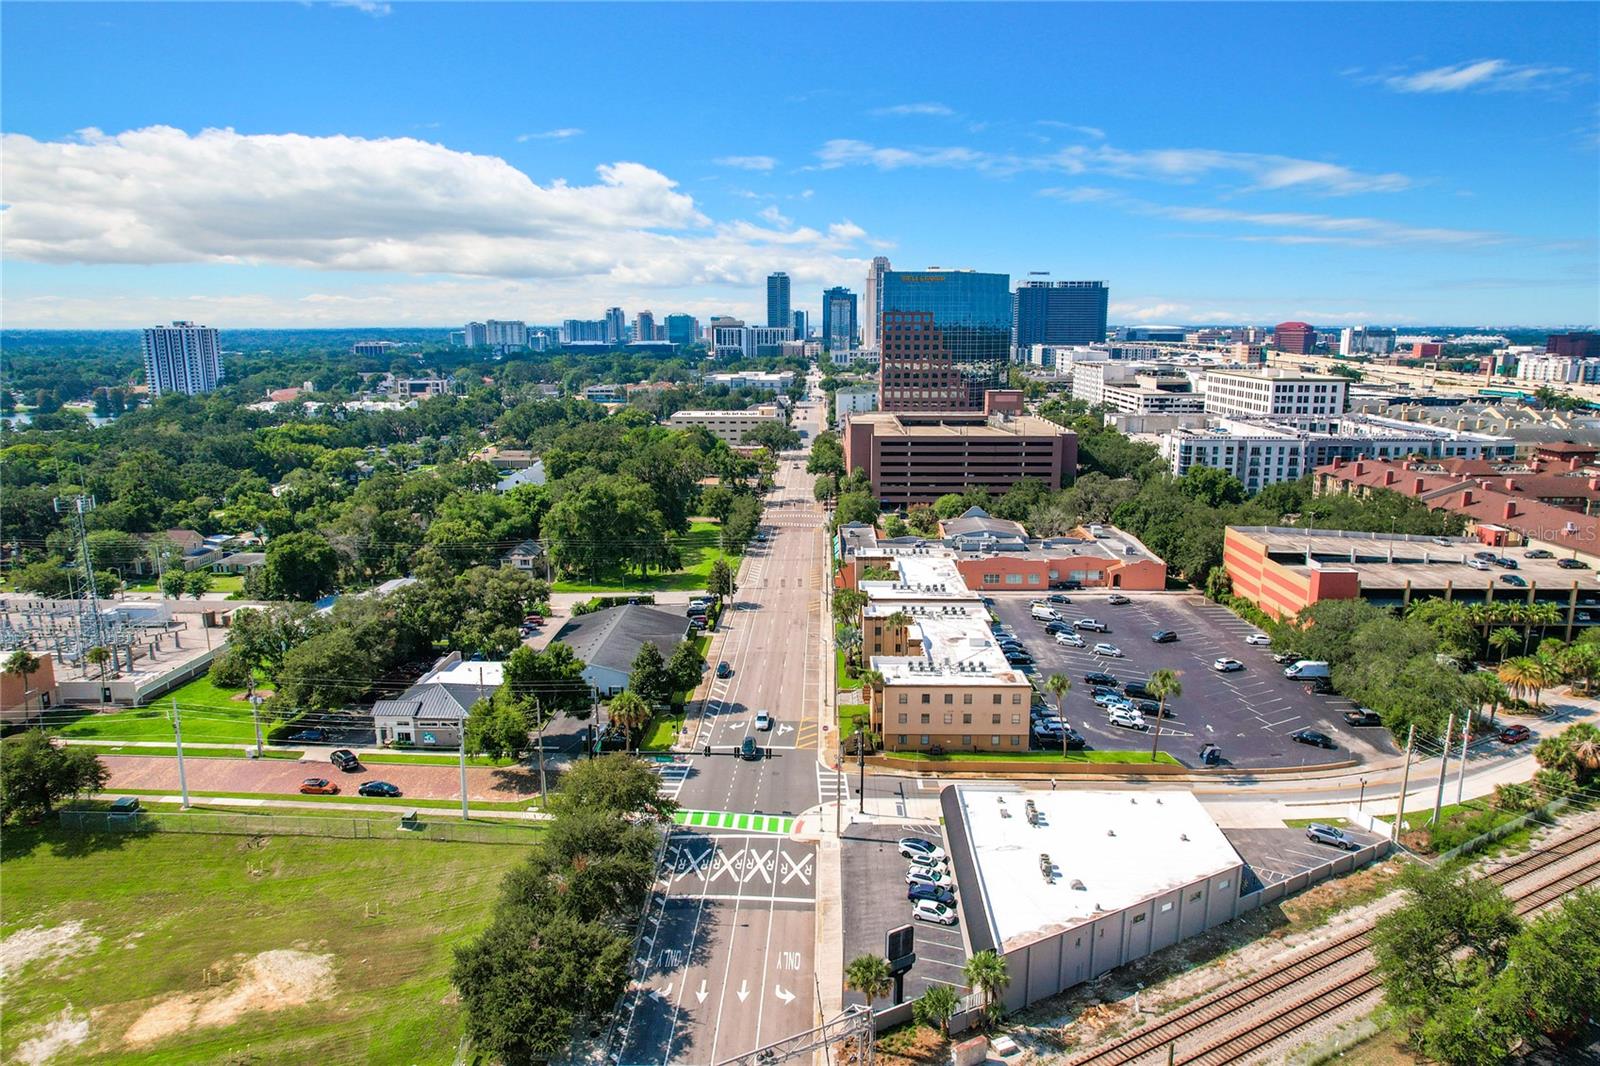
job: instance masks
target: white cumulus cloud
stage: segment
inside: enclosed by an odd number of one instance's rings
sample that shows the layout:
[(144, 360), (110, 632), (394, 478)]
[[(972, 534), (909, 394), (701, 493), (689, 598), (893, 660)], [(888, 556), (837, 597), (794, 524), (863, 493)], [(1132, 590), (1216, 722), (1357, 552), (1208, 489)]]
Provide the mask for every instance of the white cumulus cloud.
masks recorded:
[(764, 155), (736, 155), (719, 157), (712, 161), (718, 165), (738, 169), (763, 172), (773, 170), (777, 165), (778, 161), (773, 157)]
[(1575, 72), (1565, 67), (1516, 64), (1504, 59), (1490, 58), (1383, 77), (1382, 81), (1385, 86), (1397, 92), (1434, 94), (1468, 91), (1527, 91), (1551, 89), (1575, 79)]

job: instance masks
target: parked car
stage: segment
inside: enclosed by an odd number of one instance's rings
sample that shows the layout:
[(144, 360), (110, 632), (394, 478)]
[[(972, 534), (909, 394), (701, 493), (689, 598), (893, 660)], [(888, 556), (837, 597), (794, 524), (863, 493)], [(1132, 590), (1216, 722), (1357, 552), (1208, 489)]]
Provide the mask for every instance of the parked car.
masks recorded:
[(1331, 845), (1349, 851), (1359, 850), (1360, 844), (1338, 828), (1319, 823), (1313, 823), (1306, 827), (1306, 838), (1313, 842)]
[(303, 794), (330, 795), (339, 793), (339, 786), (323, 778), (308, 778), (303, 781), (299, 788), (299, 792)]
[(1263, 633), (1253, 633), (1245, 636), (1245, 642), (1250, 645), (1261, 646), (1270, 646), (1271, 642), (1271, 637)]
[(947, 857), (943, 848), (933, 842), (923, 838), (907, 836), (898, 840), (897, 849), (902, 858), (913, 860), (920, 856), (933, 858), (942, 862)]
[(1545, 549), (1532, 549), (1525, 552), (1525, 557), (1531, 559), (1549, 559), (1554, 557), (1554, 553)]
[(1353, 726), (1382, 726), (1382, 720), (1378, 713), (1368, 708), (1363, 707), (1344, 712), (1343, 717), (1346, 723)]
[(315, 743), (319, 743), (328, 741), (328, 735), (325, 730), (312, 728), (299, 730), (288, 735), (287, 740), (292, 741)]
[(1140, 731), (1148, 731), (1149, 727), (1142, 716), (1130, 707), (1113, 707), (1108, 710), (1108, 724)]
[(1131, 704), (1127, 697), (1113, 691), (1106, 690), (1092, 696), (1092, 701), (1098, 706), (1108, 708), (1130, 708)]
[(1298, 654), (1293, 652), (1282, 652), (1271, 655), (1274, 662), (1281, 664), (1290, 663), (1299, 659)]
[(1234, 672), (1244, 670), (1244, 665), (1240, 660), (1224, 657), (1216, 659), (1211, 666), (1215, 671), (1222, 672)]
[(1528, 739), (1532, 735), (1530, 729), (1526, 725), (1516, 724), (1502, 729), (1497, 735), (1498, 739), (1504, 744), (1516, 744)]
[(1092, 650), (1096, 654), (1111, 657), (1122, 657), (1123, 654), (1120, 648), (1115, 645), (1104, 642), (1095, 644)]
[(1481, 571), (1487, 571), (1492, 569), (1492, 564), (1488, 559), (1478, 558), (1470, 558), (1465, 560), (1465, 564), (1470, 568)]
[(1175, 642), (1178, 640), (1178, 635), (1175, 631), (1165, 629), (1155, 631), (1151, 636), (1151, 641), (1160, 644)]
[(1148, 679), (1134, 679), (1123, 684), (1122, 689), (1125, 694), (1131, 697), (1154, 698), (1148, 687)]
[(769, 731), (773, 726), (773, 719), (771, 715), (768, 711), (763, 710), (757, 712), (754, 721), (755, 728), (759, 731)]
[(362, 796), (371, 796), (389, 798), (397, 798), (402, 796), (402, 791), (394, 784), (382, 781), (370, 780), (362, 783), (358, 788), (358, 794)]
[(1100, 685), (1115, 686), (1119, 683), (1117, 677), (1113, 674), (1105, 672), (1095, 671), (1083, 674), (1084, 681), (1092, 685)]
[(1071, 632), (1070, 626), (1061, 621), (1057, 620), (1045, 624), (1043, 628), (1046, 633), (1053, 635), (1058, 635), (1064, 633)]
[(1108, 597), (1106, 602), (1110, 605), (1126, 605), (1132, 602), (1130, 598), (1120, 594), (1113, 594)]
[(1505, 569), (1514, 570), (1518, 569), (1518, 564), (1516, 560), (1509, 557), (1502, 556), (1492, 560), (1494, 564)]
[(1048, 596), (1046, 601), (1052, 604), (1063, 605), (1069, 604), (1072, 602), (1070, 598), (1064, 594), (1056, 593)]
[(1300, 729), (1289, 734), (1290, 738), (1296, 742), (1327, 749), (1336, 749), (1338, 745), (1327, 735), (1313, 729)]
[(716, 677), (720, 679), (726, 679), (733, 676), (733, 669), (729, 663), (725, 661), (721, 661), (716, 668)]
[(1108, 628), (1105, 624), (1093, 618), (1082, 618), (1074, 621), (1072, 624), (1075, 629), (1082, 631), (1107, 632)]
[(1061, 645), (1079, 648), (1084, 648), (1086, 644), (1085, 640), (1074, 632), (1070, 631), (1059, 632), (1055, 636), (1055, 642)]
[(1498, 557), (1496, 552), (1484, 550), (1480, 550), (1473, 553), (1472, 558), (1485, 561), (1490, 561)]
[(1499, 577), (1502, 582), (1514, 587), (1527, 587), (1527, 581), (1518, 575), (1512, 574), (1503, 574)]
[(1334, 691), (1331, 679), (1324, 677), (1314, 677), (1303, 685), (1303, 690), (1309, 695), (1329, 694)]
[(952, 885), (952, 875), (946, 870), (940, 868), (916, 865), (912, 865), (908, 869), (905, 880), (908, 885), (920, 884), (943, 887), (948, 887)]
[(1564, 558), (1557, 560), (1557, 564), (1560, 568), (1567, 569), (1589, 569), (1588, 564), (1575, 558)]
[[(1162, 712), (1162, 705), (1159, 700), (1145, 699), (1134, 699), (1129, 701), (1132, 708), (1143, 715), (1156, 715)], [(1171, 717), (1171, 707), (1167, 708), (1166, 717)]]
[(342, 771), (349, 772), (360, 770), (361, 765), (357, 756), (350, 749), (337, 749), (330, 754), (330, 762)]
[(957, 921), (957, 914), (953, 907), (937, 902), (929, 900), (919, 900), (913, 903), (912, 915), (914, 919), (944, 925), (954, 925)]
[(922, 884), (912, 884), (907, 886), (907, 899), (913, 901), (929, 901), (948, 906), (953, 906), (956, 898), (949, 888), (943, 886)]

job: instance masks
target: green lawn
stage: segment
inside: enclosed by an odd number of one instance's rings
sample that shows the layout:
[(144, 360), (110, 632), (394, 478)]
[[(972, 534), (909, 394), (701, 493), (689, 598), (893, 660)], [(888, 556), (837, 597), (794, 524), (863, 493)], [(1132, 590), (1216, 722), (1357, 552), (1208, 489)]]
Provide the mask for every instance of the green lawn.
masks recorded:
[[(921, 760), (937, 762), (1013, 762), (1046, 763), (1052, 762), (1120, 764), (1150, 764), (1149, 753), (1142, 751), (1121, 751), (1079, 750), (1065, 753), (1036, 751), (1011, 753), (1005, 752), (983, 752), (950, 754), (934, 756), (916, 752), (885, 752), (888, 759)], [(1167, 765), (1182, 765), (1166, 752), (1159, 752), (1156, 762)]]
[[(399, 752), (395, 753), (362, 753), (359, 757), (364, 764), (375, 765), (459, 765), (459, 754), (429, 754)], [(485, 755), (469, 755), (466, 762), (469, 766), (492, 767), (504, 767), (517, 765), (522, 761), (514, 757), (504, 756), (495, 759)]]
[(1338, 828), (1354, 828), (1353, 824), (1346, 818), (1337, 817), (1333, 818), (1284, 819), (1284, 825), (1289, 828), (1305, 828), (1313, 824), (1318, 824)]
[[(417, 840), (349, 840), (293, 836), (81, 835), (50, 827), (7, 831), (0, 861), (7, 890), (0, 930), (6, 937), (33, 928), (60, 952), (8, 967), (5, 982), (4, 1044), (14, 1053), (51, 1023), (77, 1022), (87, 1027), (78, 1043), (61, 1048), (51, 1061), (160, 1064), (365, 1062), (382, 1064), (451, 1063), (461, 1035), (461, 1019), (448, 980), (452, 946), (486, 925), (500, 878), (526, 856), (523, 848)], [(251, 972), (279, 974), (282, 984), (272, 992), (246, 979)], [(245, 964), (271, 951), (254, 972)]]
[(869, 709), (866, 704), (840, 704), (837, 709), (837, 721), (838, 737), (845, 738), (851, 736), (855, 731), (858, 718), (864, 726), (868, 723)]
[[(126, 745), (105, 745), (95, 744), (91, 749), (98, 755), (146, 756), (176, 757), (177, 747), (149, 747)], [(227, 748), (191, 747), (186, 743), (184, 752), (185, 758), (209, 758), (246, 759), (245, 747)], [(299, 760), (304, 755), (303, 751), (268, 748), (263, 748), (261, 757), (271, 759)], [(253, 748), (253, 741), (248, 747)]]
[(863, 681), (858, 677), (852, 678), (847, 675), (844, 649), (835, 647), (835, 676), (837, 689), (845, 691), (860, 689)]
[[(69, 720), (69, 711), (60, 712), (58, 732), (64, 737), (121, 741), (173, 740), (171, 705), (175, 699), (180, 709), (185, 743), (224, 743), (253, 744), (256, 736), (248, 700), (233, 698), (246, 690), (222, 688), (214, 684), (209, 675), (203, 675), (154, 700), (149, 706), (106, 713), (86, 712)], [(262, 739), (271, 741), (276, 733), (293, 732), (294, 724), (262, 717)], [(270, 689), (258, 689), (258, 694), (270, 695)]]
[[(459, 799), (431, 799), (367, 797), (356, 795), (353, 789), (349, 795), (313, 795), (294, 793), (279, 794), (242, 792), (190, 790), (190, 798), (271, 799), (293, 800), (338, 805), (387, 804), (421, 808), (438, 808), (460, 812)], [(539, 804), (535, 798), (528, 801), (471, 801), (469, 810), (524, 811)], [(275, 810), (281, 813), (293, 813), (304, 808), (244, 808), (229, 806), (211, 808), (220, 811), (270, 813)], [(114, 795), (178, 795), (177, 790), (121, 789)]]
[(681, 728), (684, 718), (683, 714), (667, 713), (659, 713), (652, 718), (647, 731), (639, 745), (639, 750), (662, 752), (671, 750), (676, 740), (678, 730)]
[(630, 568), (624, 568), (598, 581), (562, 580), (555, 582), (552, 587), (554, 592), (620, 592), (700, 590), (705, 588), (714, 561), (719, 557), (727, 559), (730, 567), (737, 568), (738, 562), (735, 555), (721, 551), (718, 546), (718, 523), (708, 520), (691, 522), (690, 531), (678, 540), (684, 568), (673, 572), (642, 575)]

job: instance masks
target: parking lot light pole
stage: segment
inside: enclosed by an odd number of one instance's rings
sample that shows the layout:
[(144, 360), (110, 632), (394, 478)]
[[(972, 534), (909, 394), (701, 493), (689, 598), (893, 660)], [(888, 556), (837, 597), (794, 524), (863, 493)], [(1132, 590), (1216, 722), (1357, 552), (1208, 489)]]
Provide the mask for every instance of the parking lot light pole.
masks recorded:
[(1391, 840), (1398, 842), (1403, 829), (1403, 821), (1408, 788), (1412, 754), (1415, 736), (1415, 723), (1409, 728), (1404, 760), (1402, 782), (1397, 801), (1397, 808), (1393, 825), (1391, 831)]
[(1360, 779), (1360, 791), (1358, 797), (1358, 810), (1364, 808), (1364, 795), (1367, 779), (1364, 777)]

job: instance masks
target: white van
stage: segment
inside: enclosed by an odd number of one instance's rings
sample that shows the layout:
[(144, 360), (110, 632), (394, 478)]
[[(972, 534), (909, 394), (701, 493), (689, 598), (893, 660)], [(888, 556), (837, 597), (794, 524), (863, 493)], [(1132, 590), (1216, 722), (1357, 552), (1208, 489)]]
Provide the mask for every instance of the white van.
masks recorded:
[(1329, 678), (1331, 674), (1330, 664), (1325, 661), (1299, 660), (1284, 669), (1283, 673), (1286, 678), (1307, 680), (1315, 678)]
[(1033, 604), (1030, 610), (1031, 617), (1036, 620), (1043, 621), (1058, 621), (1060, 617), (1057, 611), (1050, 607), (1042, 604)]

